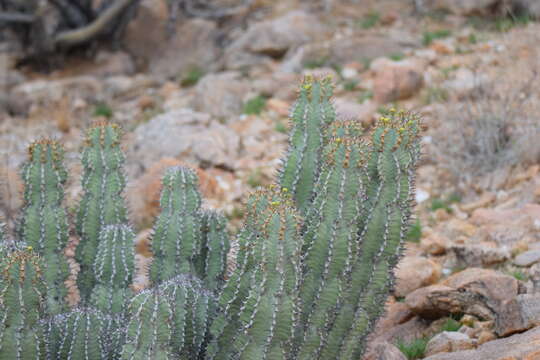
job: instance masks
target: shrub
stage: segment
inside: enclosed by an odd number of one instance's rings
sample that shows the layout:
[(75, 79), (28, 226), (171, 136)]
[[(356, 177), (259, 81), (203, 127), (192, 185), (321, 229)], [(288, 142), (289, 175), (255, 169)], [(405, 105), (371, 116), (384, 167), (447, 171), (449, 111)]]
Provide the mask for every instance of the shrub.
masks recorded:
[(446, 115), (442, 125), (434, 136), (437, 146), (436, 151), (441, 160), (440, 164), (461, 180), (468, 181), (479, 176), (489, 174), (500, 168), (515, 165), (520, 162), (536, 162), (540, 157), (540, 148), (536, 140), (540, 134), (540, 126), (531, 113), (534, 109), (526, 108), (534, 103), (528, 103), (530, 88), (537, 77), (533, 75), (525, 84), (521, 85), (517, 91), (505, 92), (494, 90), (494, 84), (488, 84), (481, 86), (470, 95), (465, 97), (461, 102), (453, 103)]
[(23, 359), (183, 359), (190, 360), (275, 359), (292, 360), (315, 359), (359, 359), (365, 351), (367, 339), (384, 310), (384, 303), (394, 284), (393, 270), (399, 260), (409, 226), (416, 165), (419, 154), (419, 119), (413, 114), (392, 110), (380, 119), (366, 141), (357, 122), (337, 121), (331, 99), (333, 87), (329, 79), (316, 80), (308, 76), (301, 85), (298, 101), (292, 111), (289, 147), (276, 183), (253, 193), (246, 203), (244, 224), (235, 239), (235, 258), (227, 259), (230, 243), (225, 216), (202, 208), (197, 176), (192, 170), (180, 166), (167, 169), (160, 201), (161, 212), (155, 223), (152, 241), (153, 262), (148, 269), (151, 287), (134, 294), (130, 287), (134, 271), (133, 236), (122, 194), (126, 183), (123, 173), (124, 156), (120, 148), (122, 132), (117, 125), (101, 122), (88, 129), (83, 154), (83, 193), (76, 215), (76, 230), (81, 239), (75, 255), (81, 266), (78, 282), (83, 302), (76, 308), (68, 309), (62, 281), (66, 275), (63, 251), (67, 237), (66, 215), (62, 206), (63, 188), (67, 172), (63, 165), (62, 146), (48, 139), (32, 144), (24, 173), (26, 205), (17, 246), (0, 246), (0, 359), (7, 359), (18, 353)]

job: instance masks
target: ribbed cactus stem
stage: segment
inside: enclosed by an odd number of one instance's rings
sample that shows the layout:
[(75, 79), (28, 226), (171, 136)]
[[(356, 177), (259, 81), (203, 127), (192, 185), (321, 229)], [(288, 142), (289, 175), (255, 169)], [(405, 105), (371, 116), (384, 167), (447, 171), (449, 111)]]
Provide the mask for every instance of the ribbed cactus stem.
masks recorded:
[(419, 120), (414, 114), (392, 111), (386, 116), (381, 118), (372, 135), (372, 147), (365, 178), (372, 185), (368, 191), (369, 211), (370, 215), (363, 225), (359, 240), (362, 244), (361, 252), (351, 273), (353, 280), (346, 296), (350, 299), (360, 298), (355, 308), (355, 313), (365, 315), (356, 317), (341, 347), (341, 359), (356, 359), (364, 352), (367, 335), (371, 332), (376, 321), (384, 311), (379, 302), (385, 300), (393, 285), (393, 270), (400, 258), (405, 237), (408, 230), (411, 207), (414, 197), (415, 168), (419, 157), (419, 135), (420, 125)]
[(116, 314), (121, 314), (125, 309), (126, 302), (131, 295), (129, 287), (132, 283), (134, 268), (134, 240), (135, 236), (131, 228), (126, 225), (121, 224), (119, 225), (108, 225), (103, 228), (100, 234), (99, 243), (93, 269), (97, 284), (93, 291), (91, 299), (94, 306), (105, 312)]
[(306, 216), (303, 247), (302, 277), (299, 288), (299, 297), (301, 302), (302, 314), (299, 320), (299, 333), (301, 338), (298, 345), (298, 359), (319, 358), (324, 348), (326, 332), (330, 327), (329, 316), (338, 305), (350, 280), (349, 276), (357, 251), (358, 220), (361, 215), (362, 201), (364, 197), (361, 179), (365, 146), (360, 140), (360, 130), (355, 123), (339, 123), (329, 129), (328, 136), (329, 140), (325, 148), (321, 172), (314, 190), (316, 196)]
[(88, 297), (95, 284), (95, 275), (92, 269), (97, 252), (100, 233), (105, 226), (115, 224), (122, 224), (127, 222), (127, 212), (122, 193), (125, 186), (125, 180), (122, 170), (124, 156), (119, 144), (121, 135), (120, 129), (116, 125), (104, 123), (98, 123), (87, 131), (86, 143), (82, 154), (83, 174), (82, 182), (83, 194), (77, 216), (77, 230), (81, 237), (81, 241), (76, 250), (76, 258), (81, 267), (78, 279), (78, 284), (82, 297)]
[(165, 360), (174, 359), (172, 351), (169, 345), (172, 337), (172, 319), (173, 315), (171, 307), (168, 301), (164, 301), (162, 294), (156, 289), (149, 289), (141, 292), (134, 297), (131, 301), (128, 309), (130, 316), (130, 320), (127, 326), (126, 341), (122, 349), (121, 355), (121, 359), (126, 360), (137, 360), (148, 359)]
[(321, 339), (322, 347), (318, 358), (325, 359), (330, 355), (342, 359), (357, 360), (365, 351), (367, 338), (384, 309), (383, 305), (393, 285), (393, 270), (399, 259), (402, 249), (403, 242), (409, 226), (410, 210), (414, 192), (414, 180), (415, 168), (419, 154), (419, 122), (416, 116), (402, 112), (391, 112), (389, 117), (383, 117), (373, 132), (368, 159), (363, 171), (363, 180), (366, 191), (366, 197), (362, 204), (362, 215), (359, 220), (359, 234), (356, 241), (358, 245), (350, 269), (350, 282), (342, 290), (341, 299), (330, 320), (333, 324), (325, 338)]
[(19, 230), (23, 241), (34, 249), (44, 260), (44, 278), (48, 288), (48, 307), (50, 312), (59, 312), (64, 310), (64, 298), (68, 294), (64, 282), (69, 275), (69, 268), (63, 250), (67, 243), (69, 237), (66, 210), (61, 206), (64, 194), (63, 187), (67, 178), (67, 172), (63, 165), (64, 150), (60, 144), (51, 140), (41, 140), (30, 144), (29, 149), (29, 160), (23, 165), (22, 176), (24, 183), (24, 208)]
[(298, 283), (299, 237), (298, 229), (299, 221), (293, 202), (288, 196), (277, 191), (255, 193), (248, 202), (248, 217), (245, 225), (238, 238), (239, 252), (237, 268), (225, 285), (219, 300), (221, 310), (211, 328), (213, 339), (208, 350), (208, 359), (285, 359), (290, 350), (290, 342), (295, 321), (297, 299), (295, 291)]
[(149, 274), (151, 281), (156, 284), (169, 279), (179, 274), (194, 272), (194, 261), (201, 251), (201, 216), (200, 212), (201, 198), (198, 188), (198, 179), (196, 174), (190, 169), (183, 167), (174, 167), (167, 170), (163, 179), (163, 188), (160, 203), (162, 210), (156, 222), (152, 239), (152, 249), (154, 257)]
[(0, 246), (2, 246), (4, 245), (4, 241), (6, 241), (6, 237), (5, 230), (6, 227), (4, 223), (0, 222)]
[(171, 350), (182, 359), (196, 360), (203, 359), (207, 340), (207, 331), (209, 324), (215, 313), (216, 309), (216, 301), (213, 294), (209, 291), (205, 289), (200, 281), (190, 276), (180, 275), (160, 285), (159, 290), (166, 300), (171, 304), (172, 316)]
[(279, 178), (280, 186), (289, 190), (293, 197), (299, 210), (303, 214), (307, 210), (312, 199), (312, 190), (319, 173), (322, 149), (325, 142), (324, 137), (326, 127), (335, 120), (335, 112), (331, 103), (331, 99), (333, 88), (330, 77), (319, 80), (312, 77), (306, 77), (301, 86), (299, 96), (291, 114), (292, 128), (289, 138), (289, 146)]
[(39, 359), (39, 348), (36, 344), (37, 338), (34, 329), (38, 323), (39, 318), (44, 315), (46, 307), (46, 288), (43, 276), (43, 265), (41, 259), (29, 248), (22, 248), (14, 251), (4, 250), (0, 262), (0, 360), (7, 360), (19, 359), (24, 360)]
[(91, 360), (114, 359), (117, 351), (114, 347), (119, 345), (113, 341), (118, 336), (118, 332), (111, 331), (109, 325), (112, 321), (112, 319), (98, 310), (91, 308), (76, 308), (69, 312), (57, 315), (50, 320), (42, 322), (44, 347), (47, 355), (44, 359), (81, 360)]
[(202, 233), (200, 254), (195, 258), (196, 272), (199, 278), (202, 279), (208, 289), (216, 291), (223, 283), (227, 265), (227, 257), (230, 247), (229, 236), (227, 230), (227, 219), (221, 214), (215, 211), (209, 210), (203, 210), (201, 213), (201, 219)]

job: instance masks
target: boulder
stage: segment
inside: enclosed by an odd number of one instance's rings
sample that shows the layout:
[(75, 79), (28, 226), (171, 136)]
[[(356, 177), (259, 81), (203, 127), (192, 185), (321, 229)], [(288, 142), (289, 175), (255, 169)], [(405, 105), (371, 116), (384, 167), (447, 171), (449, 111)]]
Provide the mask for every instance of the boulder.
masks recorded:
[(441, 353), (426, 357), (424, 360), (535, 360), (540, 359), (540, 326), (524, 333), (511, 336), (506, 338), (490, 341), (483, 344), (476, 349), (472, 350), (457, 351), (452, 353)]
[(540, 262), (540, 249), (533, 249), (524, 252), (518, 255), (514, 260), (514, 264), (518, 266), (528, 267), (538, 262)]
[(195, 110), (206, 112), (217, 118), (225, 120), (229, 120), (241, 114), (243, 106), (250, 88), (249, 83), (241, 78), (241, 74), (237, 72), (222, 72), (224, 73), (209, 74), (203, 77), (198, 83), (195, 89), (196, 94), (193, 101), (193, 106)]
[(536, 326), (540, 326), (540, 294), (519, 294), (516, 298), (505, 301), (497, 316), (495, 324), (495, 331), (500, 336), (507, 336), (511, 334), (524, 331)]
[(130, 159), (127, 164), (136, 164), (130, 169), (131, 176), (135, 177), (165, 157), (171, 157), (200, 166), (207, 166), (214, 165), (232, 168), (239, 151), (240, 141), (238, 136), (234, 131), (214, 120), (210, 115), (194, 111), (190, 109), (181, 109), (167, 112), (159, 115), (138, 127), (134, 132), (132, 141), (128, 155)]
[(458, 273), (451, 276), (442, 283), (418, 289), (406, 296), (405, 302), (414, 313), (426, 318), (437, 318), (450, 314), (470, 314), (484, 320), (495, 320), (505, 303), (513, 299), (525, 290), (515, 278), (493, 270), (477, 268), (471, 268)]
[(403, 297), (415, 290), (421, 287), (431, 285), (435, 283), (440, 279), (441, 273), (441, 266), (433, 261), (424, 257), (414, 256), (405, 257), (398, 265), (395, 275), (396, 275), (397, 283), (394, 292), (396, 297)]
[(424, 83), (424, 78), (423, 76), (424, 68), (423, 62), (406, 59), (399, 61), (395, 61), (385, 58), (380, 58), (373, 62), (372, 67), (375, 73), (373, 92), (375, 102), (380, 104), (409, 98), (419, 91), (422, 87)]
[(463, 350), (473, 349), (475, 346), (475, 341), (467, 335), (463, 333), (457, 332), (444, 331), (436, 335), (430, 339), (426, 347), (425, 355), (428, 356), (444, 352), (451, 352)]
[(289, 12), (285, 15), (274, 19), (260, 22), (253, 24), (244, 32), (226, 49), (224, 57), (225, 65), (225, 69), (236, 70), (255, 65), (263, 64), (273, 58), (281, 58), (290, 49), (315, 40), (324, 32), (324, 27), (315, 16), (299, 10)]
[(363, 359), (368, 360), (407, 360), (407, 357), (394, 345), (387, 342), (378, 342), (370, 348), (370, 349)]
[(192, 69), (197, 68), (203, 71), (210, 71), (218, 69), (218, 61), (221, 51), (217, 43), (217, 26), (213, 21), (202, 19), (177, 19), (171, 30), (169, 22), (169, 16), (166, 1), (162, 0), (148, 0), (141, 3), (136, 18), (127, 25), (123, 43), (127, 51), (137, 59), (139, 65), (146, 65), (152, 74), (163, 78), (173, 78), (181, 76)]

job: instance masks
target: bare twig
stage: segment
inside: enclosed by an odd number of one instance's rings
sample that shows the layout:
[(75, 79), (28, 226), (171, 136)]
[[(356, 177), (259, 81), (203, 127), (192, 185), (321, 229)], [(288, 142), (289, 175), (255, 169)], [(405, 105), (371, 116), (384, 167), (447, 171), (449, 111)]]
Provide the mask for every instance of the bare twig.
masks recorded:
[(81, 44), (92, 40), (102, 33), (112, 21), (114, 21), (116, 17), (130, 5), (138, 0), (119, 0), (105, 10), (100, 16), (87, 26), (73, 30), (61, 32), (55, 37), (54, 41), (57, 46), (64, 47), (69, 47)]
[(23, 13), (13, 12), (0, 12), (0, 23), (3, 22), (8, 22), (27, 23), (31, 23), (35, 20), (35, 16)]

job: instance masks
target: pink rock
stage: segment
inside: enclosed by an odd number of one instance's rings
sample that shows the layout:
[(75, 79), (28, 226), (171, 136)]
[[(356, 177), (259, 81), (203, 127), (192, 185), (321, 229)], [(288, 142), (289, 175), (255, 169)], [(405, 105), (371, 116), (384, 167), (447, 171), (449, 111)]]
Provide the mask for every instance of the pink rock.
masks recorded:
[(418, 61), (414, 61), (406, 59), (401, 61), (394, 61), (387, 59), (378, 59), (372, 67), (375, 71), (374, 88), (374, 100), (378, 103), (386, 103), (411, 97), (421, 89), (424, 83), (423, 72), (423, 65)]

